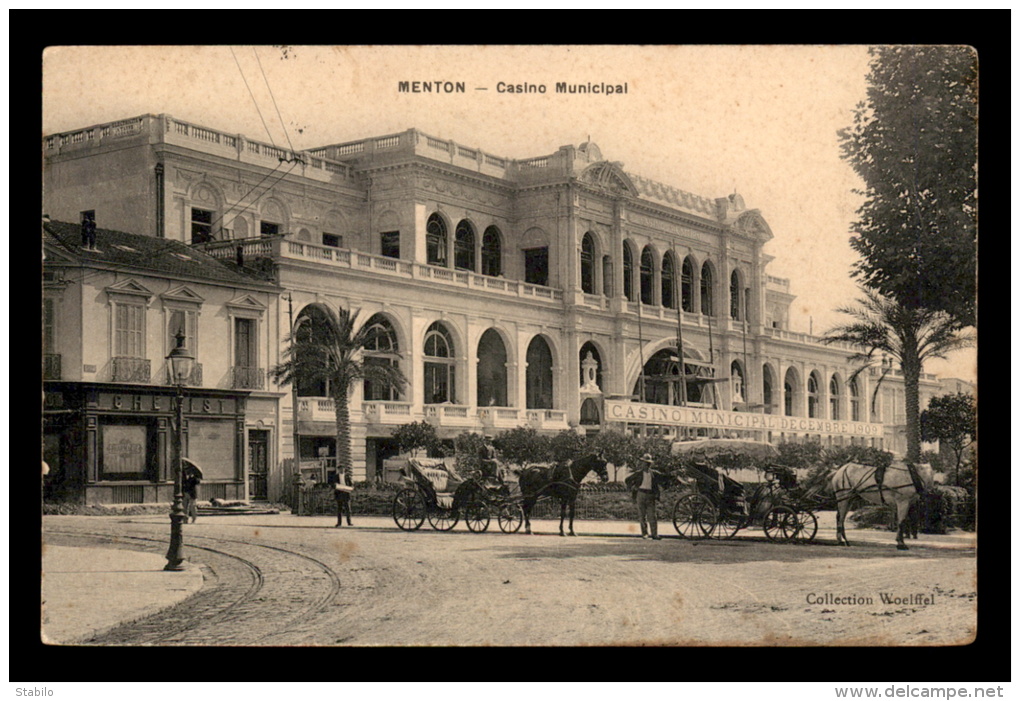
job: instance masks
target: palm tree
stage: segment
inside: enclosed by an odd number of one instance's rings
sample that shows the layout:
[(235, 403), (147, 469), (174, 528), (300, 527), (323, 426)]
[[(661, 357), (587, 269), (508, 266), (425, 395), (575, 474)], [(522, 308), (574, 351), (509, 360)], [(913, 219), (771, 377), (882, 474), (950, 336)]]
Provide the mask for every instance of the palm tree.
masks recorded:
[[(851, 375), (851, 380), (869, 367), (873, 366), (877, 356), (887, 355), (898, 361), (904, 377), (906, 410), (907, 460), (915, 462), (920, 460), (919, 383), (924, 361), (935, 358), (945, 358), (949, 352), (972, 346), (975, 339), (971, 334), (960, 334), (960, 324), (946, 313), (922, 308), (909, 308), (872, 290), (860, 288), (864, 296), (858, 299), (856, 304), (837, 309), (855, 320), (827, 331), (821, 340), (825, 343), (845, 342), (862, 350), (848, 357), (849, 362), (863, 365)], [(887, 373), (886, 368), (875, 387), (875, 392)]]
[[(288, 343), (283, 362), (269, 371), (279, 385), (325, 385), (328, 396), (334, 401), (336, 429), (336, 452), (338, 473), (342, 474), (351, 470), (351, 452), (349, 402), (350, 394), (358, 382), (366, 380), (389, 387), (402, 388), (407, 382), (397, 365), (366, 363), (361, 352), (374, 341), (379, 331), (363, 325), (357, 332), (359, 310), (351, 311), (340, 307), (336, 312), (324, 305), (315, 305), (313, 313), (301, 316), (287, 339)], [(299, 458), (299, 449), (295, 446), (295, 459)]]

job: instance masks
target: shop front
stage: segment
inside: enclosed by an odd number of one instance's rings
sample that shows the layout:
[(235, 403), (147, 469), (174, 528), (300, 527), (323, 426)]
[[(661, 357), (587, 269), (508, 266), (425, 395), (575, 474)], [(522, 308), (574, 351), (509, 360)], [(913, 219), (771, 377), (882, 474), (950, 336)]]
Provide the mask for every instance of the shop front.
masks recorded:
[[(44, 459), (51, 468), (45, 483), (44, 497), (49, 500), (90, 504), (169, 503), (173, 498), (173, 447), (175, 389), (170, 387), (100, 383), (52, 383), (45, 384), (44, 425)], [(183, 453), (204, 469), (201, 498), (246, 499), (247, 481), (245, 466), (245, 411), (248, 392), (206, 389), (187, 389), (183, 401)]]

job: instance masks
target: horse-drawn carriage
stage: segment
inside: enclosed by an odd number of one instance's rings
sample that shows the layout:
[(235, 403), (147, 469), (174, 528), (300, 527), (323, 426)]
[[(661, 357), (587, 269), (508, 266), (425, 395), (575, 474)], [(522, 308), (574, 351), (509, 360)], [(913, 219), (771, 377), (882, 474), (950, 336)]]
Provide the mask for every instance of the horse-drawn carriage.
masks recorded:
[(674, 443), (672, 453), (692, 456), (687, 466), (688, 488), (676, 499), (672, 514), (674, 526), (681, 537), (693, 539), (713, 538), (732, 538), (740, 529), (759, 524), (770, 541), (811, 542), (817, 533), (817, 518), (812, 511), (819, 505), (817, 500), (821, 485), (807, 489), (798, 487), (794, 469), (773, 464), (765, 467), (766, 481), (758, 485), (747, 498), (743, 485), (724, 474), (712, 464), (724, 455), (738, 455), (770, 462), (779, 456), (778, 450), (768, 443), (723, 439), (707, 439), (697, 441)]
[(509, 487), (504, 484), (493, 484), (477, 475), (462, 476), (439, 459), (410, 458), (402, 474), (404, 486), (393, 498), (392, 513), (396, 525), (403, 530), (418, 530), (426, 519), (435, 530), (445, 531), (452, 530), (462, 518), (471, 532), (483, 532), (487, 530), (494, 515), (502, 532), (513, 533), (520, 529), (524, 518), (519, 500), (511, 498)]

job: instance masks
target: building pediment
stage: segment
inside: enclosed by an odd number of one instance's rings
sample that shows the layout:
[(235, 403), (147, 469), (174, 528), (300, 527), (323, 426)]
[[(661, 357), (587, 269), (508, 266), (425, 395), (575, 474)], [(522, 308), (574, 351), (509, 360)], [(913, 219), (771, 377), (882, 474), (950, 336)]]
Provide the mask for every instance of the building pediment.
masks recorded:
[(129, 295), (141, 297), (148, 299), (153, 296), (153, 292), (140, 283), (133, 279), (127, 279), (105, 288), (106, 292), (111, 295)]
[(236, 311), (241, 310), (262, 313), (268, 308), (252, 295), (248, 294), (244, 294), (227, 302), (226, 306)]
[(769, 226), (758, 210), (754, 209), (743, 212), (732, 223), (731, 228), (738, 232), (764, 242), (774, 238)]
[(165, 301), (169, 301), (197, 305), (201, 305), (206, 300), (187, 286), (183, 285), (179, 285), (159, 296)]
[(638, 190), (630, 178), (623, 170), (619, 163), (605, 161), (601, 161), (590, 166), (581, 173), (579, 178), (580, 182), (584, 182), (613, 195), (625, 195), (638, 196)]

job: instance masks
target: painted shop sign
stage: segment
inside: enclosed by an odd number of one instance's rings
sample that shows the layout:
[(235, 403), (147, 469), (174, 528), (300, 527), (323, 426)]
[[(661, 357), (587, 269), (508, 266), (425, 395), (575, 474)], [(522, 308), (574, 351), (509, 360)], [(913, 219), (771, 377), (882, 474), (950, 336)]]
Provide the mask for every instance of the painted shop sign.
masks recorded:
[(883, 435), (883, 424), (820, 419), (739, 412), (731, 412), (707, 409), (607, 400), (605, 404), (607, 420), (624, 422), (682, 426), (750, 430), (763, 430), (781, 432), (800, 432), (816, 434), (846, 436), (879, 437)]
[[(95, 408), (108, 411), (143, 412), (164, 412), (173, 410), (173, 397), (162, 395), (152, 395), (128, 393), (118, 394), (101, 392), (96, 395)], [(232, 415), (238, 413), (236, 400), (232, 398), (187, 396), (183, 400), (183, 411), (187, 414), (203, 414)]]

